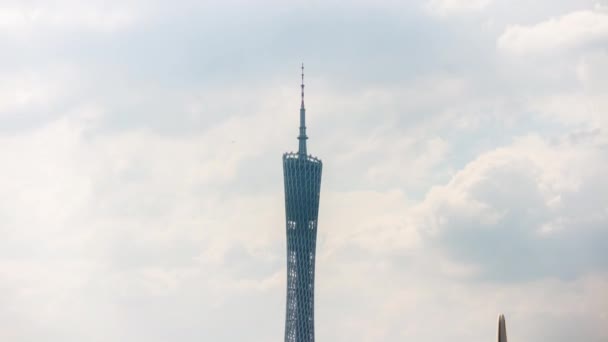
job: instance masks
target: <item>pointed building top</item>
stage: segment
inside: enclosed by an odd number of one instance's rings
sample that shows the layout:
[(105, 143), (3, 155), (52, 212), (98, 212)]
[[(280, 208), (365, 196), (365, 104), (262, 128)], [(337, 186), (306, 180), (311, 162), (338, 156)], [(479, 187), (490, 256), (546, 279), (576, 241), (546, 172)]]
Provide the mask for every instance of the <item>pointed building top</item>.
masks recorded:
[(499, 315), (498, 330), (498, 339), (497, 337), (498, 342), (507, 342), (506, 327), (505, 316), (502, 314)]

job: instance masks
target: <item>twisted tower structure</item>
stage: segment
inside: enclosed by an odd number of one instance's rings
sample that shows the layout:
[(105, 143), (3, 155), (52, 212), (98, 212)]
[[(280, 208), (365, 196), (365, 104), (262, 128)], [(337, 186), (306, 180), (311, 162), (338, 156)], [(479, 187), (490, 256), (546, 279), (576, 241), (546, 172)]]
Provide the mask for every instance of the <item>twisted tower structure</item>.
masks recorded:
[(314, 288), (316, 241), (322, 167), (322, 161), (307, 154), (306, 142), (308, 138), (306, 134), (304, 96), (304, 68), (302, 64), (301, 105), (300, 111), (299, 144), (298, 153), (284, 153), (283, 158), (284, 184), (286, 217), (287, 255), (287, 289), (285, 335), (285, 342), (314, 342)]

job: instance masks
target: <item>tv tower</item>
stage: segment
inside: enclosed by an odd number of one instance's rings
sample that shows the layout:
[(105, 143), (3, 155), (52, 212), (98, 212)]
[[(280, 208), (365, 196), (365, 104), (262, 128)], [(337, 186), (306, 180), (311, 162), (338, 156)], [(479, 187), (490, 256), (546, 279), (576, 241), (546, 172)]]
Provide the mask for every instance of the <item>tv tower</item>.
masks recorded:
[(304, 67), (302, 63), (301, 104), (300, 110), (299, 143), (298, 153), (284, 153), (283, 159), (286, 223), (287, 253), (287, 289), (285, 335), (285, 342), (314, 342), (314, 289), (316, 242), (322, 168), (321, 160), (307, 154), (306, 142), (308, 138), (306, 134), (304, 95)]

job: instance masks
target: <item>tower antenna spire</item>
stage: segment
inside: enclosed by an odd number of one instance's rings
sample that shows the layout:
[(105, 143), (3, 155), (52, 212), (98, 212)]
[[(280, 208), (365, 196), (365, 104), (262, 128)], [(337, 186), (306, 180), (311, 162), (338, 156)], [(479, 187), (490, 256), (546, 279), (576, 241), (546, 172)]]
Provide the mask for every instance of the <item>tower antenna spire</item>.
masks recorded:
[(301, 68), (302, 71), (301, 76), (302, 80), (301, 85), (301, 107), (302, 109), (305, 108), (304, 105), (304, 69), (304, 63), (302, 63)]
[(299, 148), (298, 152), (301, 157), (305, 157), (307, 154), (307, 150), (306, 141), (308, 138), (306, 134), (305, 116), (304, 93), (304, 65), (303, 62), (301, 68), (302, 72), (301, 77), (302, 77), (301, 90), (301, 99), (300, 118), (299, 137), (298, 135), (299, 144)]

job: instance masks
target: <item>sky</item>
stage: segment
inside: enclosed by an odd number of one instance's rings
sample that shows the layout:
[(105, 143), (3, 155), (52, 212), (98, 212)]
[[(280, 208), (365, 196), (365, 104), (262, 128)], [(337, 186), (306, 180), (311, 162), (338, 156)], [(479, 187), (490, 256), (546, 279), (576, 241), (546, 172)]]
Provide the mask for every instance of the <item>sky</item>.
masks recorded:
[(281, 155), (297, 149), (301, 62), (305, 63), (308, 151), (324, 160), (316, 262), (316, 337), (318, 341), (462, 341), (495, 341), (498, 314), (505, 314), (509, 341), (604, 342), (608, 340), (608, 49), (608, 1), (568, 0), (257, 1), (5, 0), (0, 3), (0, 243), (0, 341), (235, 341), (266, 342), (284, 339), (286, 245)]

